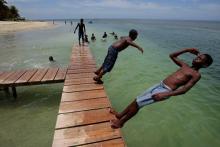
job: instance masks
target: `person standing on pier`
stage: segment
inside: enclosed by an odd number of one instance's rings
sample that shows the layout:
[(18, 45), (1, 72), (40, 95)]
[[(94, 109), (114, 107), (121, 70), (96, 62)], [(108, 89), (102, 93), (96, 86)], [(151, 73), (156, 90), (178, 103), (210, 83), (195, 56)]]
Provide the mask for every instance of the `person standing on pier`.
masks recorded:
[(79, 45), (81, 45), (80, 40), (82, 37), (82, 42), (84, 46), (84, 35), (86, 34), (86, 30), (85, 25), (83, 22), (85, 20), (81, 19), (80, 18), (80, 23), (78, 23), (74, 31), (74, 35), (77, 29), (78, 28), (79, 28), (78, 35)]

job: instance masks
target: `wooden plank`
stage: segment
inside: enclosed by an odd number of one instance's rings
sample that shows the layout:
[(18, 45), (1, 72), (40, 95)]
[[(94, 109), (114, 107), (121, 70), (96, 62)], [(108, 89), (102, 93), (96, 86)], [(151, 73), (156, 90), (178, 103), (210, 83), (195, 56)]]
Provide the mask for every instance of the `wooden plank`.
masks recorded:
[(97, 109), (105, 108), (110, 107), (110, 104), (107, 98), (100, 98), (96, 99), (93, 99), (77, 101), (67, 102), (63, 102), (60, 104), (59, 113), (77, 112), (81, 111)]
[(59, 114), (57, 119), (56, 128), (57, 129), (69, 127), (74, 127), (82, 125), (86, 125), (103, 122), (113, 120), (111, 119), (115, 119), (114, 115), (113, 115), (110, 113), (108, 108), (103, 108), (105, 109), (102, 109), (86, 111), (71, 113)]
[(95, 64), (95, 61), (87, 60), (83, 61), (83, 60), (80, 61), (79, 59), (75, 59), (70, 61), (74, 64)]
[(72, 74), (85, 73), (93, 73), (96, 71), (93, 69), (84, 69), (70, 70), (70, 68), (67, 72), (67, 74)]
[(83, 56), (77, 57), (73, 56), (72, 58), (71, 56), (71, 61), (81, 62), (86, 61), (88, 62), (89, 61), (96, 63), (96, 60), (92, 57), (81, 57)]
[(67, 69), (62, 69), (60, 68), (57, 73), (56, 78), (55, 76), (55, 80), (64, 80), (66, 76)]
[(85, 100), (86, 99), (98, 98), (107, 97), (107, 96), (104, 90), (94, 90), (90, 91), (85, 91), (70, 93), (62, 93), (62, 97), (61, 100), (62, 102), (69, 101)]
[(94, 143), (100, 141), (112, 139), (120, 138), (120, 133), (119, 129), (112, 129), (109, 122), (105, 122), (107, 123), (103, 123), (92, 125), (90, 125), (72, 128), (64, 129), (60, 129), (55, 131), (54, 138), (53, 147), (63, 147), (80, 145), (90, 143)]
[(49, 68), (49, 69), (45, 75), (42, 79), (41, 82), (51, 81), (54, 80), (55, 77), (57, 73), (58, 69), (59, 68)]
[(87, 66), (85, 65), (81, 66), (75, 65), (69, 65), (68, 70), (72, 70), (81, 69), (94, 69), (95, 71), (96, 67), (97, 66), (91, 65), (93, 66), (89, 65)]
[(14, 71), (10, 71), (12, 72), (4, 72), (0, 77), (0, 83), (3, 84), (1, 83), (11, 75), (16, 72)]
[(6, 84), (12, 84), (26, 72), (25, 70), (20, 70), (22, 71), (16, 71), (12, 74), (6, 79), (5, 79), (3, 83)]
[(84, 145), (76, 146), (79, 147), (126, 147), (125, 143), (124, 145), (124, 140), (121, 138), (117, 138), (119, 139), (114, 139), (106, 141), (102, 141), (102, 142), (95, 143)]
[(25, 73), (14, 83), (18, 83), (16, 84), (20, 83), (24, 83), (28, 82), (28, 81), (37, 71), (37, 69), (33, 69), (31, 70), (27, 70), (26, 73)]
[(75, 65), (82, 66), (86, 65), (89, 66), (87, 65), (94, 66), (97, 64), (93, 63), (89, 63), (77, 62), (79, 63), (73, 62), (69, 62)]
[(65, 80), (65, 81), (64, 85), (66, 86), (73, 85), (84, 84), (97, 83), (92, 79), (94, 78), (80, 78), (78, 79), (69, 79)]
[(35, 82), (35, 83), (39, 82), (40, 84), (40, 82), (46, 73), (48, 69), (38, 69), (38, 70), (34, 75), (28, 82), (31, 83)]
[(63, 92), (75, 92), (79, 91), (92, 90), (103, 89), (104, 88), (103, 85), (97, 84), (83, 84), (79, 85), (75, 85), (65, 86), (64, 85)]
[(69, 59), (73, 60), (77, 59), (75, 60), (86, 61), (97, 61), (90, 55), (84, 57), (82, 56), (76, 57), (78, 56), (74, 55)]
[(82, 54), (84, 55), (75, 55), (70, 58), (70, 60), (74, 60), (87, 61), (95, 61), (95, 59), (90, 55)]
[(66, 77), (67, 81), (68, 79), (72, 79), (85, 78), (92, 78), (97, 75), (93, 74), (95, 73), (83, 73), (81, 74), (67, 74)]

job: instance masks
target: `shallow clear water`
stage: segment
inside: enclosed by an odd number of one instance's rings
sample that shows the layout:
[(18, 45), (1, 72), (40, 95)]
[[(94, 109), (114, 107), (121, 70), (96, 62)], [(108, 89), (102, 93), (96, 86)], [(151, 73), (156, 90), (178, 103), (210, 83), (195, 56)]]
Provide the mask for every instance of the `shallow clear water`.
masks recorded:
[[(210, 68), (201, 70), (202, 78), (187, 94), (179, 96), (173, 97), (165, 101), (144, 107), (139, 112), (136, 116), (127, 122), (122, 130), (126, 141), (127, 145), (132, 147), (159, 146), (175, 147), (198, 146), (204, 147), (209, 146), (215, 147), (220, 145), (219, 136), (220, 138), (220, 102), (219, 98), (220, 82), (219, 69), (220, 63), (220, 22), (192, 21), (170, 21), (148, 20), (94, 20), (93, 24), (86, 24), (89, 37), (94, 31), (97, 38), (96, 42), (90, 43), (90, 47), (96, 58), (98, 65), (102, 63), (107, 52), (107, 48), (114, 40), (112, 36), (109, 36), (105, 43), (100, 40), (104, 31), (109, 32), (115, 31), (119, 36), (127, 35), (129, 30), (133, 28), (137, 29), (139, 33), (138, 39), (134, 41), (144, 48), (145, 51), (143, 55), (137, 50), (130, 47), (126, 50), (120, 53), (115, 66), (111, 73), (106, 74), (104, 78), (106, 90), (114, 108), (118, 111), (122, 111), (135, 97), (151, 86), (159, 82), (178, 68), (169, 58), (169, 53), (182, 48), (193, 47), (199, 48), (202, 52), (206, 52), (212, 55), (214, 59), (214, 63)], [(0, 145), (9, 146), (50, 146), (52, 140), (54, 127), (62, 88), (62, 84), (53, 85), (22, 87), (18, 88), (18, 93), (19, 97), (17, 102), (10, 102), (9, 97), (0, 91), (0, 121), (2, 125), (0, 127)], [(73, 28), (69, 23), (66, 25), (60, 23), (57, 28), (46, 30), (41, 30), (0, 35), (0, 70), (7, 70), (38, 67), (49, 67), (48, 57), (52, 55), (61, 67), (68, 64), (72, 45), (76, 40), (76, 34), (73, 42)], [(193, 57), (192, 55), (186, 54), (181, 57), (190, 64)]]

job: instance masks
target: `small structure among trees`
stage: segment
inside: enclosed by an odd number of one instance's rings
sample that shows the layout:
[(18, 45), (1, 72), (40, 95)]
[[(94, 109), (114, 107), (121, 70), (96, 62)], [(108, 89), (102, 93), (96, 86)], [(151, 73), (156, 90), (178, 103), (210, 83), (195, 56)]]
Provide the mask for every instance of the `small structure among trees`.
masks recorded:
[(18, 20), (26, 20), (23, 18), (21, 18), (18, 12), (18, 10), (14, 5), (10, 6), (7, 6), (7, 2), (4, 0), (0, 0), (0, 20), (15, 20), (13, 21)]

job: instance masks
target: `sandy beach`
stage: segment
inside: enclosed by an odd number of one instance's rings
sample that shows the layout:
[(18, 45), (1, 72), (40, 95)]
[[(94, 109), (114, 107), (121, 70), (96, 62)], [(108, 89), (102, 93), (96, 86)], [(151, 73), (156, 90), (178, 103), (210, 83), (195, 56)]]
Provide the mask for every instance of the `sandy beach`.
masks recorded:
[(32, 21), (22, 22), (6, 21), (0, 21), (0, 33), (5, 33), (19, 31), (23, 31), (35, 29), (41, 29), (50, 28), (55, 26), (55, 25), (51, 23), (53, 22), (40, 22)]

